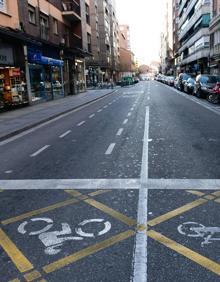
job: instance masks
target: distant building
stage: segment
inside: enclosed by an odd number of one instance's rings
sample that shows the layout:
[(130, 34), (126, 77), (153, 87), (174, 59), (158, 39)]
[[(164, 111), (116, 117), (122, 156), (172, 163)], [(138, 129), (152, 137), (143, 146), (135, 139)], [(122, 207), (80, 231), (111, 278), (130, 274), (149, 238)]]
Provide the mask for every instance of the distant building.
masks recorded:
[(213, 74), (220, 74), (220, 1), (218, 0), (212, 0), (211, 3), (211, 13), (210, 32), (210, 72)]

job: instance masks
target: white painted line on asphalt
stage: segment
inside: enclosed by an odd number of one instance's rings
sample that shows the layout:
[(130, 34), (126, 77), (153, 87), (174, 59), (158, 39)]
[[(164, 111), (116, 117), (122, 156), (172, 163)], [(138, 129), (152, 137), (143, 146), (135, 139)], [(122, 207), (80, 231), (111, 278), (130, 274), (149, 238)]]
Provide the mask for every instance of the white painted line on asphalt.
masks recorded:
[(106, 109), (108, 106), (106, 105), (102, 108)]
[(77, 124), (78, 127), (83, 125), (84, 123), (85, 125), (85, 121), (83, 121)]
[(122, 128), (120, 128), (117, 133), (116, 135), (119, 136), (121, 135), (124, 129)]
[(129, 110), (133, 111), (135, 109), (133, 107)]
[(59, 138), (63, 138), (72, 132), (70, 131), (72, 130), (69, 130), (67, 131), (61, 135), (60, 134)]
[(130, 111), (127, 115), (129, 118), (131, 115)]
[(150, 97), (147, 97), (147, 100), (150, 100)]
[(117, 143), (111, 143), (105, 153), (105, 155), (110, 155), (113, 151), (116, 144)]
[(7, 174), (10, 174), (14, 171), (12, 170), (8, 170), (3, 173)]
[(91, 114), (89, 117), (90, 119), (94, 117), (95, 115), (96, 114)]
[(111, 102), (107, 105), (112, 105), (112, 102)]
[(29, 156), (31, 157), (35, 157), (44, 151), (48, 148), (50, 147), (50, 145), (46, 145), (34, 153)]
[(136, 234), (135, 249), (133, 260), (134, 269), (133, 276), (133, 282), (147, 282), (147, 238), (146, 234), (147, 224), (147, 214), (148, 194), (148, 190), (146, 186), (145, 186), (148, 179), (148, 151), (149, 129), (149, 107), (146, 107), (145, 128), (144, 134), (143, 151), (142, 156), (141, 179), (141, 186), (139, 192), (138, 208), (137, 221), (137, 226), (142, 226), (145, 228), (138, 230)]
[(123, 124), (126, 124), (128, 121), (128, 119), (125, 119), (123, 122)]
[(102, 112), (102, 109), (100, 109), (97, 111), (98, 113)]

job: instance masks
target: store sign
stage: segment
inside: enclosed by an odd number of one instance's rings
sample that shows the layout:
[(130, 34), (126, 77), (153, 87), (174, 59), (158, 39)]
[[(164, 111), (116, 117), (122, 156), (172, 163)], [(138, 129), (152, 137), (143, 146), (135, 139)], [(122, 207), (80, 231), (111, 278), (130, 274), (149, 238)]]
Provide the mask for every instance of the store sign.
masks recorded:
[(11, 47), (4, 45), (5, 46), (0, 46), (0, 64), (8, 65), (12, 65), (14, 64), (13, 51)]

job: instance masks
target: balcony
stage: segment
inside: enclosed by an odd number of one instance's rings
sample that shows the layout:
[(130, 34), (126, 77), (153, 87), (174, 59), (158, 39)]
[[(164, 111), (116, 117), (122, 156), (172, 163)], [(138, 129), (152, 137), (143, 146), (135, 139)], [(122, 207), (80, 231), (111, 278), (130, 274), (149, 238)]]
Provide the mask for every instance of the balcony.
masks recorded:
[[(188, 6), (187, 6), (185, 11), (184, 12), (182, 16), (179, 20), (179, 26), (182, 26), (183, 22), (184, 23), (188, 16), (192, 8), (196, 5), (197, 1), (198, 0), (194, 0), (190, 2)], [(180, 15), (180, 12), (179, 13)]]
[(208, 5), (205, 5), (201, 6), (197, 11), (196, 10), (194, 14), (186, 26), (181, 32), (180, 30), (179, 36), (179, 40), (181, 40), (187, 33), (195, 24), (202, 16), (202, 15), (209, 14), (210, 14), (210, 6)]
[(210, 22), (210, 31), (216, 31), (214, 30), (219, 29), (220, 25), (220, 12), (219, 14), (212, 18)]
[(77, 48), (82, 49), (82, 40), (81, 36), (77, 36), (79, 35), (73, 33), (70, 37), (70, 47), (75, 48)]
[(71, 22), (74, 22), (81, 21), (81, 17), (80, 4), (74, 0), (67, 2), (62, 2), (63, 9), (62, 14), (65, 19)]
[(215, 57), (215, 56), (220, 54), (220, 44), (217, 45), (210, 49), (210, 55), (211, 57)]
[(194, 53), (187, 56), (181, 61), (181, 65), (189, 64), (197, 60), (204, 58), (208, 58), (210, 53), (209, 48), (210, 47), (203, 47), (199, 49), (194, 52)]

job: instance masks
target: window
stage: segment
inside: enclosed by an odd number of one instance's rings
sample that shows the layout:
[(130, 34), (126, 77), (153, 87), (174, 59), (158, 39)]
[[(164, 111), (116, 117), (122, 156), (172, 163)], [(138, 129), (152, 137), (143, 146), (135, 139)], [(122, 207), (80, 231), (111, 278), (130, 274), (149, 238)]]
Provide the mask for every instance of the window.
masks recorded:
[(40, 18), (40, 26), (41, 34), (41, 38), (47, 40), (49, 39), (49, 22), (48, 17), (41, 15)]
[(29, 22), (33, 24), (36, 24), (36, 13), (35, 8), (30, 5), (28, 7), (28, 14)]
[(85, 3), (86, 13), (86, 21), (89, 26), (90, 24), (90, 10), (88, 5), (86, 4)]
[(0, 11), (4, 11), (5, 13), (6, 9), (6, 0), (0, 0)]
[(92, 52), (91, 45), (91, 34), (87, 33), (87, 38), (88, 48), (88, 52), (92, 53), (90, 52)]
[(58, 32), (58, 21), (55, 19), (53, 19), (53, 30), (54, 34), (56, 34), (57, 36)]

